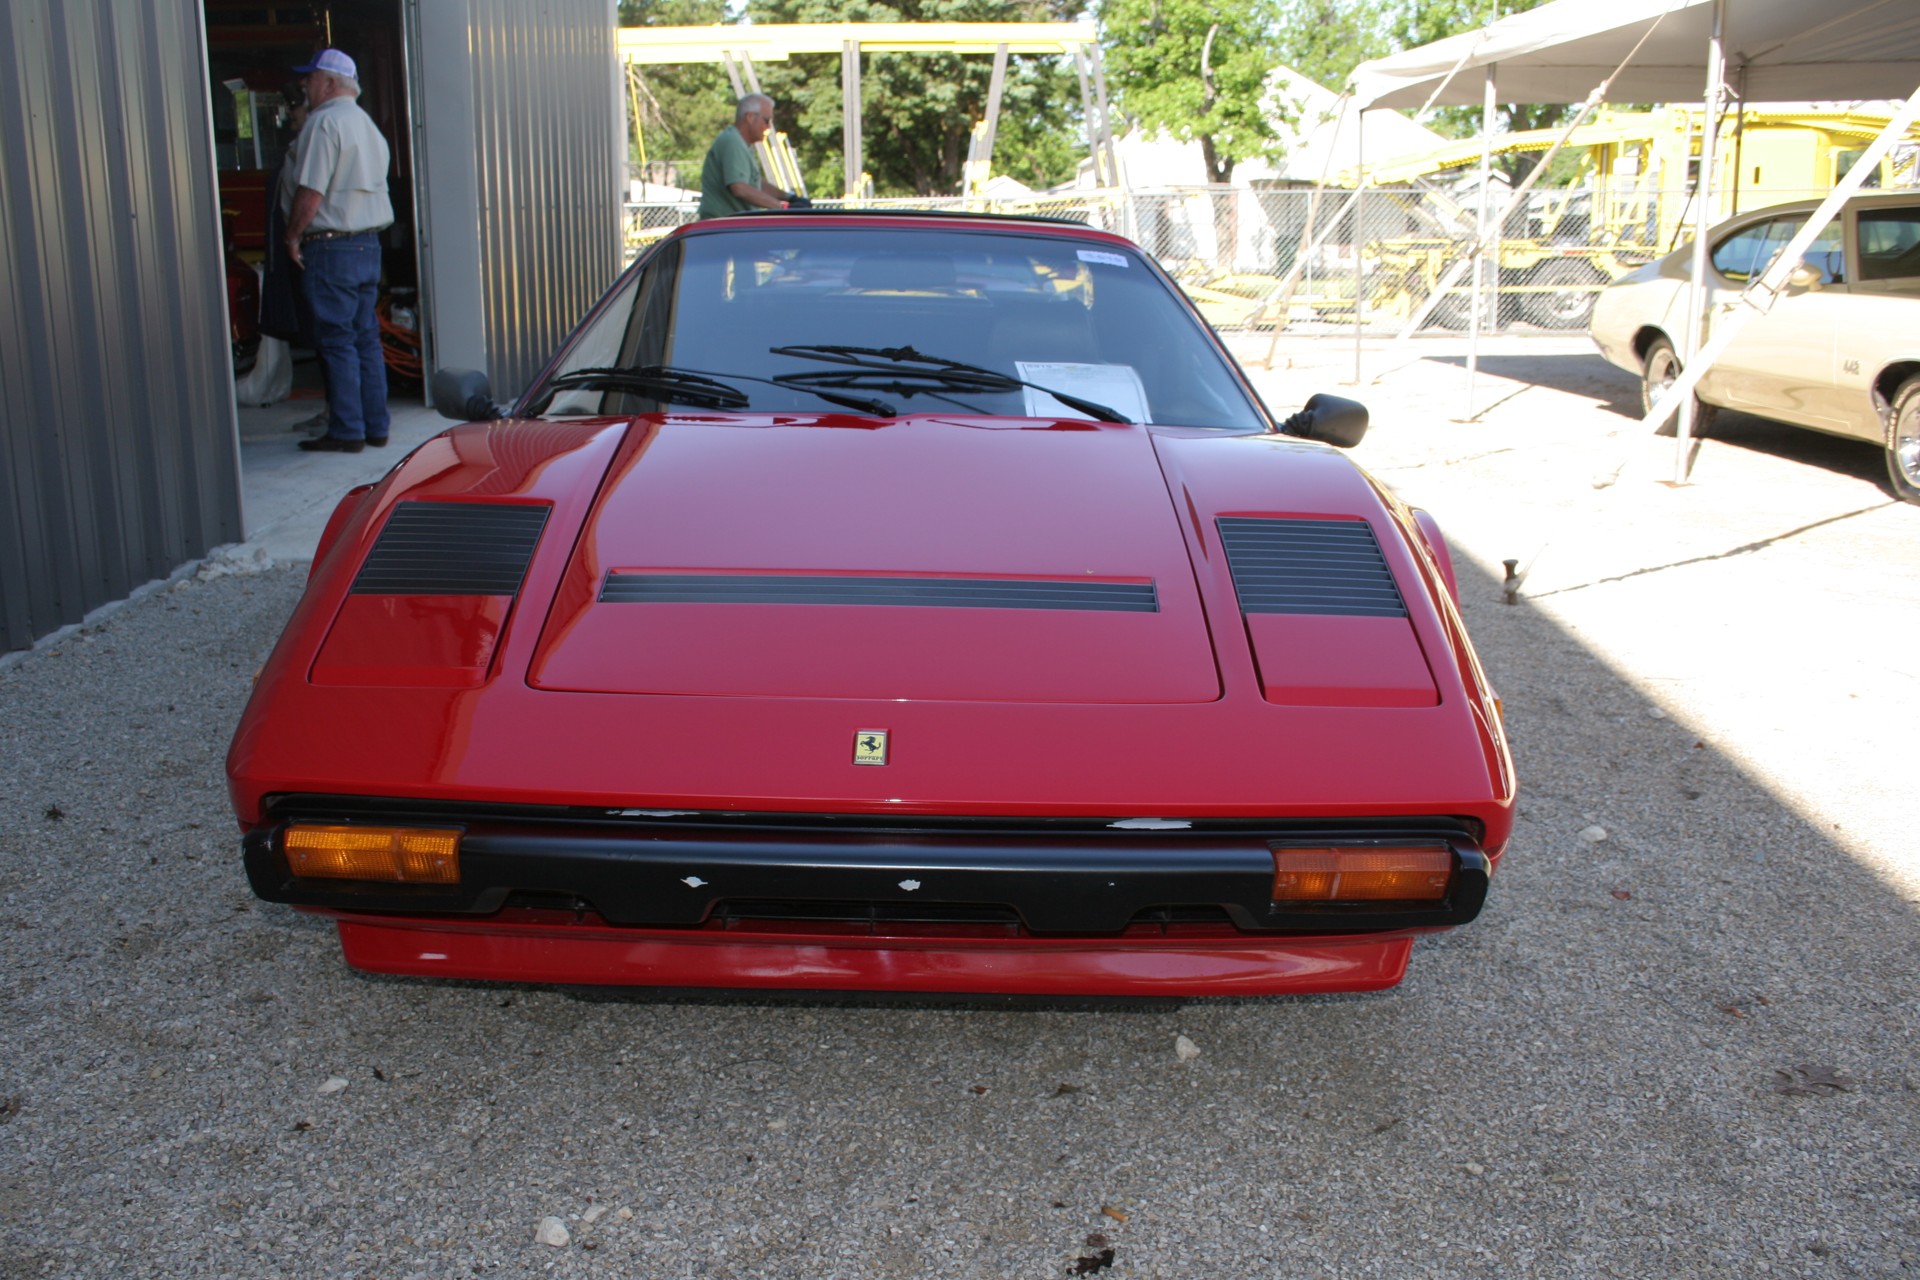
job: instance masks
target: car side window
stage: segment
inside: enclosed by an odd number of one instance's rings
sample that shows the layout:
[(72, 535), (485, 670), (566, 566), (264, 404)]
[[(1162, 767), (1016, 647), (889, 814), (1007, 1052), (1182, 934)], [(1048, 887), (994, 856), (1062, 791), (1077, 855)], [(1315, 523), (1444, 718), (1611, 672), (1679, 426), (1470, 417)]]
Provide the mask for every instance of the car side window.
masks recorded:
[[(1715, 269), (1728, 280), (1743, 284), (1759, 276), (1804, 224), (1805, 218), (1776, 218), (1752, 225), (1721, 241), (1713, 250), (1712, 259)], [(1843, 283), (1847, 276), (1839, 224), (1832, 222), (1822, 229), (1803, 257), (1806, 262), (1820, 271), (1823, 284)]]
[(1920, 207), (1867, 209), (1860, 211), (1856, 220), (1860, 259), (1859, 279), (1870, 280), (1920, 277)]
[[(680, 245), (669, 242), (621, 280), (595, 315), (580, 329), (553, 373), (557, 376), (588, 367), (651, 365), (665, 363), (662, 344), (671, 312), (674, 283), (680, 260)], [(633, 390), (593, 386), (564, 390), (556, 394), (544, 411), (548, 416), (599, 415), (651, 411), (657, 402)]]
[(1712, 252), (1713, 267), (1723, 276), (1732, 281), (1744, 283), (1761, 273), (1792, 233), (1792, 224), (1786, 219), (1771, 219), (1742, 229), (1719, 243)]
[(1835, 219), (1822, 229), (1804, 255), (1804, 262), (1820, 270), (1823, 284), (1844, 283), (1848, 276), (1841, 232), (1842, 224), (1840, 219)]

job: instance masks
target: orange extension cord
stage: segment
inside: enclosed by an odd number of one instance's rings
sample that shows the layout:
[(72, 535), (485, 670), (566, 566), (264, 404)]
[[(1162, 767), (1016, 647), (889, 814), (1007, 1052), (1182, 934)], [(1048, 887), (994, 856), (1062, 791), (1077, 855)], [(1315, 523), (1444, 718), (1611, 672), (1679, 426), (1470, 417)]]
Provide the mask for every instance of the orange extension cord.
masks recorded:
[(419, 382), (422, 376), (421, 347), (418, 332), (393, 323), (390, 318), (391, 295), (380, 297), (376, 307), (385, 362), (391, 376)]

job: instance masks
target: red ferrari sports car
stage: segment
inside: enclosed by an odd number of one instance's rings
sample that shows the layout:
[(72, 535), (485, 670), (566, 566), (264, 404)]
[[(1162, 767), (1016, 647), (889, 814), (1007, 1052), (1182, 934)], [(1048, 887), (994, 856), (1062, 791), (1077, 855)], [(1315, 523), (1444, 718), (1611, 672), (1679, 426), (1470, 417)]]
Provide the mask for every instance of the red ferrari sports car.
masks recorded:
[(1339, 453), (1365, 430), (1364, 408), (1322, 396), (1277, 419), (1171, 280), (1131, 242), (1075, 223), (967, 215), (792, 212), (707, 220), (669, 235), (626, 272), (517, 403), (495, 407), (482, 374), (440, 374), (435, 400), (461, 421), (338, 506), (307, 587), (239, 725), (227, 764), (249, 878), (258, 896), (333, 916), (351, 966), (387, 973), (562, 983), (1136, 997), (1357, 991), (1398, 983), (1415, 936), (1472, 920), (1511, 830), (1515, 781), (1496, 702), (1461, 626), (1448, 551), (1436, 528)]

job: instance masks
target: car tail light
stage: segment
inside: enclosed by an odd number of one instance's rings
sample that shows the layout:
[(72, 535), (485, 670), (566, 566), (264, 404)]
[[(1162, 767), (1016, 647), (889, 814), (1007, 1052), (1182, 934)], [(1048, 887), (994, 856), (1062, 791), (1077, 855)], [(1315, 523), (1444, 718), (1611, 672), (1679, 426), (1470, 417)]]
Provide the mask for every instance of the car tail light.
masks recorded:
[(1275, 847), (1274, 902), (1309, 903), (1403, 901), (1437, 902), (1445, 898), (1455, 861), (1450, 845), (1434, 844)]
[(440, 828), (404, 828), (345, 825), (293, 824), (286, 829), (281, 841), (289, 867), (295, 876), (412, 883), (458, 884), (460, 831)]

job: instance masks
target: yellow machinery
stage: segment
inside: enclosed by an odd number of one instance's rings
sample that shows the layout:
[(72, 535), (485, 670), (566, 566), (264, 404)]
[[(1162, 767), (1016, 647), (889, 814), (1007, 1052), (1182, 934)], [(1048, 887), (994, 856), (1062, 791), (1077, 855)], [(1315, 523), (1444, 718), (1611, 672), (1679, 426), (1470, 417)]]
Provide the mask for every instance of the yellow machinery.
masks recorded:
[[(1492, 256), (1499, 264), (1496, 289), (1505, 306), (1544, 328), (1584, 328), (1597, 293), (1611, 280), (1675, 247), (1691, 229), (1704, 114), (1697, 108), (1671, 106), (1648, 112), (1600, 110), (1595, 120), (1574, 130), (1565, 144), (1581, 154), (1579, 177), (1568, 187), (1542, 191), (1511, 221)], [(1758, 207), (1825, 194), (1890, 120), (1884, 115), (1809, 105), (1729, 114), (1721, 120), (1711, 222)], [(1457, 202), (1430, 179), (1472, 169), (1481, 162), (1482, 140), (1472, 139), (1367, 167), (1366, 178), (1405, 211), (1407, 222), (1430, 226), (1433, 232), (1370, 237), (1364, 253), (1372, 268), (1367, 304), (1375, 313), (1405, 318), (1432, 292), (1475, 228), (1477, 192)], [(1562, 131), (1548, 128), (1496, 136), (1494, 154), (1546, 151)], [(1916, 137), (1882, 165), (1868, 186), (1893, 186), (1912, 180)], [(1470, 317), (1470, 286), (1453, 287), (1432, 312), (1435, 323), (1463, 328)], [(1350, 300), (1319, 299), (1316, 310), (1351, 311)], [(1359, 176), (1348, 172), (1341, 177), (1351, 187)]]

